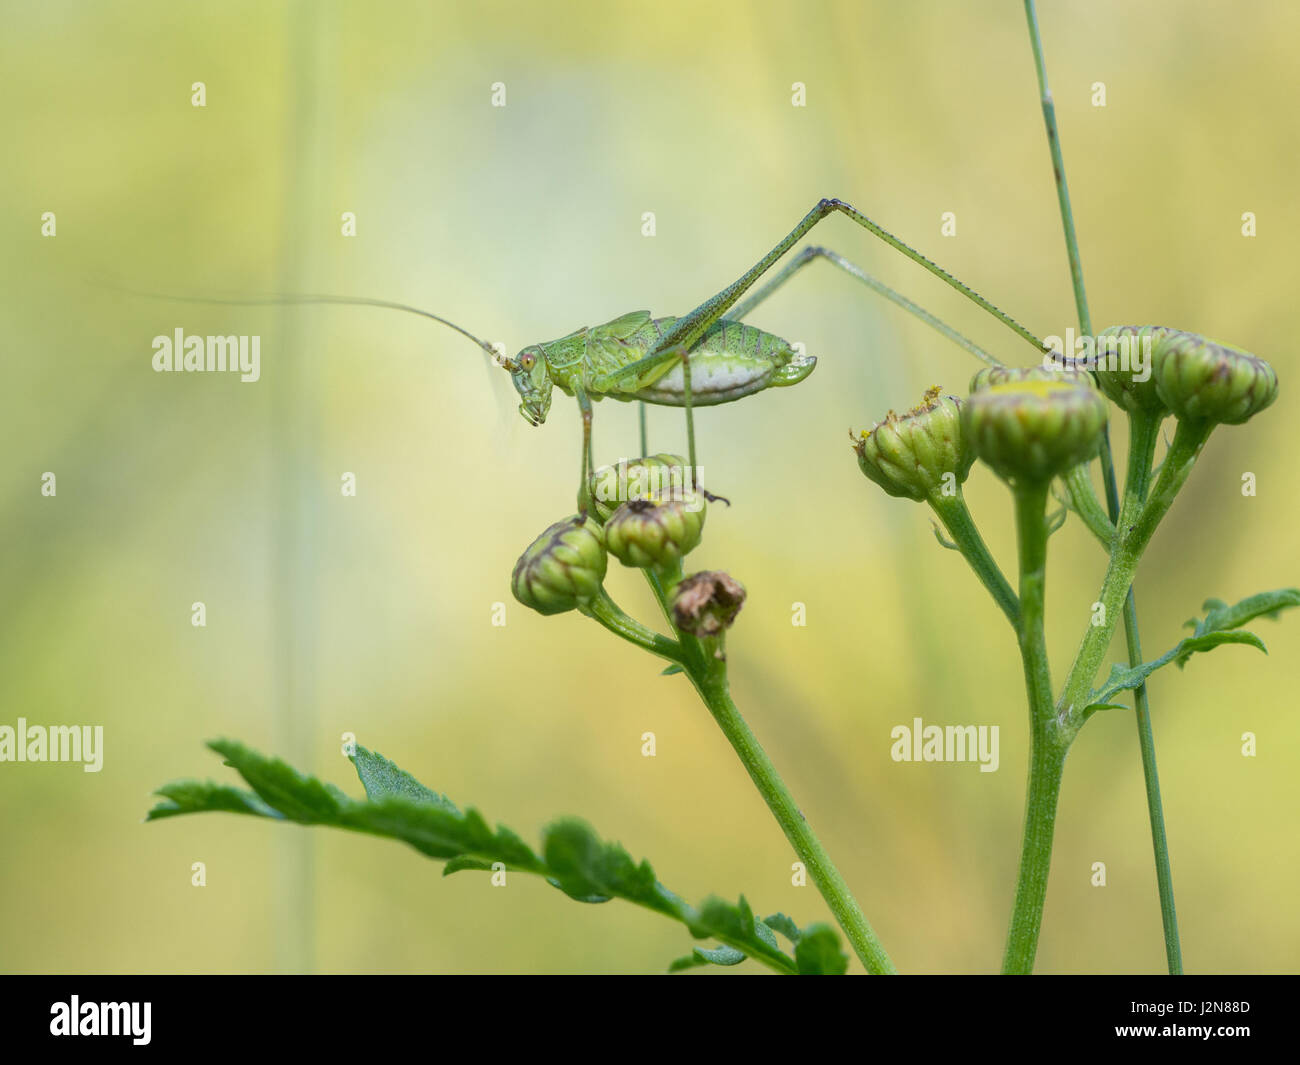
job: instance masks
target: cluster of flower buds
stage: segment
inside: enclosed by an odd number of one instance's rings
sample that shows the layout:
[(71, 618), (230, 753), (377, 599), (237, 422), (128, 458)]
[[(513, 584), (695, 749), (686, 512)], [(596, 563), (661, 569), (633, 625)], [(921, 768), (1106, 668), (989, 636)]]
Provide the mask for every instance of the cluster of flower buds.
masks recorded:
[[(609, 555), (631, 568), (666, 570), (675, 581), (682, 559), (700, 544), (707, 509), (706, 498), (681, 456), (661, 454), (598, 469), (591, 479), (593, 508), (586, 517), (574, 516), (552, 525), (531, 544), (515, 564), (511, 587), (516, 600), (546, 616), (576, 609), (591, 613), (614, 607), (607, 599), (588, 610), (588, 606), (602, 597)], [(725, 572), (704, 570), (670, 585), (672, 621), (681, 632), (705, 638), (718, 636), (732, 624), (745, 599), (745, 589)]]
[(971, 395), (964, 401), (930, 388), (917, 408), (901, 416), (892, 413), (853, 442), (861, 471), (891, 495), (925, 501), (950, 478), (953, 484), (963, 484), (977, 456), (1009, 482), (1045, 482), (1097, 454), (1108, 408), (1085, 373), (1034, 368), (1023, 370), (998, 367), (983, 370), (973, 379)]
[[(1098, 338), (1098, 383), (1107, 396), (1130, 413), (1142, 412), (1159, 418), (1171, 413), (1181, 420), (1206, 424), (1241, 424), (1270, 405), (1277, 398), (1278, 384), (1277, 374), (1269, 363), (1238, 348), (1185, 331), (1160, 326), (1120, 326), (1107, 329)], [(1104, 360), (1110, 343), (1149, 344), (1151, 374), (1141, 382), (1128, 369), (1114, 367)]]
[(851, 438), (861, 471), (890, 495), (924, 501), (950, 477), (955, 485), (965, 481), (975, 456), (965, 442), (961, 427), (961, 400), (945, 394), (936, 386), (928, 390), (917, 407), (902, 415), (890, 411), (885, 420)]
[(512, 592), (520, 602), (546, 615), (580, 608), (600, 594), (610, 554), (628, 567), (658, 569), (676, 564), (700, 544), (707, 507), (704, 491), (693, 483), (692, 472), (680, 456), (661, 454), (600, 468), (592, 477), (592, 509), (585, 519), (575, 516), (552, 525), (533, 542), (516, 563), (512, 579)]

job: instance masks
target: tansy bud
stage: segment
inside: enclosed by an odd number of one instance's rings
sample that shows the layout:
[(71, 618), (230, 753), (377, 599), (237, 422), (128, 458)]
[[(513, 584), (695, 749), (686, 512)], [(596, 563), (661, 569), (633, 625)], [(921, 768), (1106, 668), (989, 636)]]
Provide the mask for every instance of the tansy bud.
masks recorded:
[(972, 393), (962, 407), (963, 427), (975, 453), (1001, 477), (1010, 482), (1042, 483), (1097, 454), (1107, 417), (1107, 405), (1096, 389), (1067, 377), (1063, 380), (1023, 380), (994, 385)]
[(970, 384), (970, 392), (980, 391), (998, 385), (1029, 380), (1051, 381), (1059, 376), (1053, 371), (1040, 365), (1027, 367), (987, 366), (983, 367), (973, 375)]
[(941, 393), (937, 386), (927, 390), (920, 405), (900, 417), (892, 411), (869, 431), (864, 430), (853, 444), (861, 471), (890, 495), (922, 501), (943, 484), (946, 475), (952, 474), (958, 484), (965, 481), (974, 457), (962, 433), (959, 399)]
[(970, 392), (974, 393), (997, 385), (1028, 381), (1063, 382), (1090, 386), (1090, 381), (1084, 377), (1084, 371), (1074, 367), (1072, 359), (1065, 362), (1055, 362), (1051, 368), (1041, 364), (1027, 367), (987, 366), (976, 372), (971, 381)]
[(1104, 330), (1096, 339), (1096, 380), (1103, 393), (1129, 414), (1143, 414), (1162, 417), (1168, 413), (1168, 408), (1158, 393), (1155, 368), (1168, 338), (1179, 335), (1176, 330), (1158, 326), (1116, 326)]
[(1267, 407), (1277, 398), (1278, 377), (1269, 363), (1245, 351), (1190, 333), (1175, 333), (1165, 339), (1154, 362), (1153, 374), (1159, 396), (1174, 415), (1181, 419), (1211, 423), (1240, 424)]
[(607, 568), (607, 559), (601, 528), (594, 520), (571, 517), (551, 526), (531, 544), (517, 562), (512, 575), (512, 592), (519, 602), (545, 615), (556, 614), (571, 610), (595, 597), (600, 591)]
[(675, 625), (682, 632), (703, 637), (717, 636), (732, 625), (745, 600), (746, 590), (727, 573), (720, 571), (702, 571), (683, 578), (676, 587), (672, 602), (672, 612)]
[(699, 544), (705, 516), (705, 500), (699, 492), (675, 492), (673, 497), (660, 502), (643, 499), (633, 500), (621, 505), (612, 513), (605, 527), (606, 544), (610, 553), (626, 566), (640, 568), (660, 567), (678, 561)]
[(661, 453), (598, 468), (591, 475), (591, 509), (601, 523), (607, 522), (620, 503), (637, 499), (657, 501), (673, 497), (680, 498), (697, 486), (692, 482), (695, 474), (688, 466), (685, 458), (672, 454)]

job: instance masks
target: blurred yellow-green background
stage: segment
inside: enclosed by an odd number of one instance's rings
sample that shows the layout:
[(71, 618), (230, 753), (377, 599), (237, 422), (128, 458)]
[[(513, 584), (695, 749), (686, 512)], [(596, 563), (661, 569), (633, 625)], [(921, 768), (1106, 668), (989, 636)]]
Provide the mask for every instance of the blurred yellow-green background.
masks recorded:
[[(330, 291), (401, 299), (448, 315), (512, 350), (640, 307), (680, 314), (738, 276), (824, 195), (848, 199), (1044, 335), (1073, 325), (1073, 305), (1023, 12), (1019, 3), (151, 3), (10, 5), (0, 43), (3, 392), (0, 723), (103, 724), (103, 772), (66, 765), (1, 764), (0, 966), (9, 971), (656, 972), (691, 945), (682, 928), (620, 903), (586, 908), (521, 875), (499, 890), (384, 841), (216, 815), (143, 826), (151, 789), (174, 777), (228, 774), (201, 741), (236, 736), (360, 793), (340, 747), (345, 732), (531, 839), (558, 813), (583, 814), (691, 900), (715, 892), (809, 920), (829, 917), (814, 889), (790, 885), (790, 849), (688, 685), (577, 615), (542, 619), (510, 599), (510, 567), (533, 535), (573, 509), (579, 419), (563, 395), (542, 430), (519, 420), (508, 380), (461, 339), (415, 317), (364, 309), (211, 307), (140, 299), (110, 286), (191, 293)], [(1026, 715), (1013, 639), (958, 555), (938, 548), (922, 507), (886, 497), (860, 476), (844, 436), (937, 383), (960, 390), (976, 365), (967, 355), (823, 264), (814, 264), (751, 319), (821, 357), (807, 383), (701, 413), (697, 434), (706, 483), (735, 502), (713, 508), (695, 564), (729, 569), (750, 591), (729, 643), (734, 694), (903, 971), (986, 972), (998, 965), (1013, 889), (1026, 765)], [(1203, 601), (1297, 583), (1294, 405), (1300, 308), (1295, 298), (1300, 12), (1293, 3), (1090, 2), (1044, 3), (1040, 12), (1096, 324), (1160, 322), (1228, 339), (1275, 361), (1283, 398), (1250, 426), (1221, 430), (1154, 544), (1137, 587), (1147, 650), (1165, 650)], [(1186, 961), (1189, 971), (1291, 971), (1300, 968), (1297, 618), (1259, 624), (1271, 656), (1229, 646), (1150, 686)], [(1133, 715), (1116, 711), (1089, 724), (1068, 761), (1038, 970), (1159, 972), (1164, 956)], [(1034, 352), (950, 290), (839, 216), (811, 236), (861, 263), (1015, 363)], [(1048, 633), (1059, 680), (1087, 620), (1105, 562), (1074, 519), (1052, 541)], [(262, 336), (262, 380), (152, 372), (152, 339), (175, 330)], [(890, 729), (919, 715), (928, 723), (1000, 725), (1001, 770), (890, 761)], [(1009, 494), (980, 469), (967, 495), (996, 554), (1011, 563)], [(595, 417), (598, 462), (636, 453), (636, 408), (605, 402)], [(651, 410), (652, 447), (684, 447), (680, 413)], [(634, 573), (609, 578), (616, 599), (653, 621)]]

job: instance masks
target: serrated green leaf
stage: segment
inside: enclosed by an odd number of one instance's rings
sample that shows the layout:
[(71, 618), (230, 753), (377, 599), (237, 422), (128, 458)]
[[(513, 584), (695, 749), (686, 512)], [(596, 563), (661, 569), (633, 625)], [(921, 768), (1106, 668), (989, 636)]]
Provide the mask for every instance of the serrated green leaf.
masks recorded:
[(468, 870), (483, 871), (491, 871), (494, 863), (486, 860), (462, 855), (448, 860), (444, 866), (442, 873), (444, 877), (449, 876), (456, 872)]
[(1291, 607), (1300, 606), (1300, 589), (1288, 588), (1258, 593), (1230, 606), (1221, 600), (1208, 598), (1203, 605), (1207, 615), (1196, 624), (1194, 635), (1199, 636), (1209, 632), (1236, 629), (1258, 617), (1277, 617), (1281, 610)]
[(741, 930), (746, 937), (754, 935), (755, 923), (754, 916), (752, 910), (743, 894), (739, 896), (737, 907), (741, 922)]
[(653, 870), (647, 861), (638, 865), (621, 845), (601, 841), (586, 823), (574, 818), (565, 818), (547, 827), (543, 834), (543, 856), (556, 886), (575, 900), (593, 902), (618, 897), (656, 909), (663, 909), (663, 902)]
[(689, 955), (683, 956), (673, 960), (668, 967), (668, 973), (673, 973), (706, 966), (710, 963), (699, 957), (694, 951)]
[(154, 793), (168, 800), (154, 806), (145, 818), (151, 821), (181, 814), (199, 812), (228, 812), (283, 819), (282, 815), (269, 806), (254, 794), (240, 789), (208, 782), (178, 781), (164, 786)]
[(758, 936), (752, 914), (745, 915), (749, 909), (748, 904), (736, 905), (715, 897), (709, 897), (701, 906), (691, 932), (699, 938), (712, 937), (733, 945), (739, 943), (748, 944), (746, 949), (750, 956), (767, 960), (772, 963), (780, 959), (789, 960), (777, 946), (774, 937)]
[(1207, 599), (1203, 605), (1206, 612), (1205, 618), (1189, 620), (1186, 625), (1194, 628), (1194, 634), (1184, 639), (1159, 658), (1133, 667), (1114, 664), (1105, 684), (1091, 693), (1083, 713), (1085, 718), (1098, 710), (1120, 707), (1110, 699), (1121, 691), (1140, 687), (1151, 674), (1171, 662), (1182, 669), (1193, 654), (1205, 652), (1223, 644), (1246, 644), (1267, 653), (1264, 643), (1255, 633), (1239, 630), (1240, 626), (1260, 616), (1276, 616), (1282, 609), (1300, 605), (1300, 589), (1280, 589), (1251, 596), (1231, 606), (1219, 599)]
[(795, 957), (799, 975), (842, 975), (847, 972), (849, 959), (840, 948), (838, 936), (829, 926), (818, 922), (805, 929), (795, 949)]
[(1183, 668), (1193, 653), (1203, 652), (1225, 643), (1245, 644), (1254, 647), (1267, 655), (1267, 648), (1261, 639), (1252, 632), (1244, 630), (1233, 630), (1231, 631), (1213, 631), (1201, 636), (1189, 637), (1180, 642), (1177, 654), (1174, 661), (1179, 668)]
[(779, 945), (775, 934), (768, 925), (763, 922), (759, 921), (754, 924), (754, 935), (765, 944), (774, 950), (780, 950)]
[(369, 800), (353, 800), (339, 789), (233, 741), (219, 740), (208, 745), (236, 769), (253, 791), (198, 781), (174, 781), (157, 792), (164, 799), (147, 814), (150, 821), (186, 813), (231, 812), (305, 824), (321, 824), (403, 841), (425, 855), (446, 861), (444, 876), (461, 870), (488, 870), (499, 861), (511, 869), (541, 875), (576, 900), (592, 902), (620, 898), (682, 922), (695, 938), (715, 938), (720, 944), (671, 963), (670, 972), (700, 964), (734, 964), (748, 956), (782, 973), (830, 970), (830, 949), (839, 950), (834, 931), (823, 927), (831, 946), (821, 942), (802, 964), (779, 950), (772, 924), (786, 934), (799, 928), (782, 914), (758, 923), (744, 897), (734, 905), (712, 897), (697, 911), (658, 882), (648, 861), (636, 862), (620, 844), (602, 841), (584, 821), (560, 819), (545, 830), (541, 857), (508, 827), (492, 828), (475, 808), (463, 811), (388, 760), (359, 746), (355, 761)]
[(286, 818), (304, 824), (329, 823), (338, 817), (341, 808), (340, 794), (315, 778), (304, 776), (279, 759), (266, 758), (235, 741), (217, 740), (209, 743), (209, 747), (224, 758), (227, 765), (234, 767), (262, 800)]
[(725, 945), (710, 949), (694, 947), (694, 954), (708, 963), (723, 966), (732, 966), (740, 964), (747, 959), (747, 955), (741, 951)]
[(798, 943), (803, 933), (792, 919), (783, 913), (778, 912), (765, 918), (763, 923), (781, 934), (794, 945)]
[(391, 797), (402, 797), (417, 802), (425, 802), (439, 807), (453, 814), (458, 813), (456, 806), (445, 797), (431, 790), (386, 758), (357, 744), (351, 759), (368, 798), (373, 801)]

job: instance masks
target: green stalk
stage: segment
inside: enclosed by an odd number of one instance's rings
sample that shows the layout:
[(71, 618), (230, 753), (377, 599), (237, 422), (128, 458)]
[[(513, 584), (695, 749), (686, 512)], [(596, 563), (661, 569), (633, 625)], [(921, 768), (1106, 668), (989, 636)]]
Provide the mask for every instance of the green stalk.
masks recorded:
[[(737, 755), (867, 971), (874, 974), (893, 974), (897, 971), (832, 860), (795, 802), (776, 769), (730, 698), (722, 638), (701, 639), (682, 632), (678, 641), (657, 634), (623, 612), (602, 588), (599, 595), (579, 607), (580, 611), (631, 644), (680, 666), (690, 679)], [(680, 562), (659, 571), (643, 571), (666, 618), (673, 623), (669, 598), (681, 578)]]
[(626, 614), (617, 606), (602, 587), (600, 594), (589, 602), (578, 606), (581, 612), (595, 620), (612, 633), (650, 653), (680, 665), (683, 661), (683, 649), (677, 641), (659, 635)]
[[(1144, 685), (1135, 694), (1135, 713), (1141, 751), (1158, 882), (1168, 966), (1171, 975), (1182, 974), (1182, 963), (1167, 842), (1156, 764), (1148, 697)], [(1070, 201), (1052, 94), (1048, 85), (1045, 61), (1034, 0), (1024, 0), (1055, 178), (1077, 310), (1083, 335), (1093, 336), (1091, 318), (1084, 286), (1081, 261)], [(1116, 522), (1120, 511), (1109, 433), (1107, 429), (1102, 436), (1101, 462), (1111, 524)], [(1141, 655), (1136, 603), (1130, 587), (1126, 598), (1123, 612), (1130, 667), (1141, 663)]]
[(873, 974), (893, 974), (897, 971), (844, 880), (765, 752), (736, 707), (729, 694), (725, 663), (705, 652), (687, 667), (686, 672), (743, 765), (867, 971)]
[[(1114, 535), (1113, 517), (1102, 508), (1093, 488), (1089, 473), (1089, 463), (1083, 463), (1073, 468), (1062, 478), (1068, 490), (1073, 508), (1106, 551), (1109, 552)], [(1113, 476), (1109, 488), (1114, 489)]]
[[(1143, 682), (1134, 691), (1136, 718), (1146, 790), (1169, 974), (1181, 974), (1183, 970), (1169, 855), (1150, 718), (1147, 686)], [(1159, 425), (1150, 425), (1150, 431), (1138, 423), (1154, 421), (1148, 415), (1130, 414), (1130, 457), (1125, 492), (1132, 495), (1138, 507), (1146, 502)], [(1130, 665), (1144, 661), (1137, 626), (1134, 597), (1131, 589), (1125, 600), (1125, 626), (1126, 648)]]
[[(722, 637), (703, 640), (687, 633), (679, 633), (677, 661), (682, 667), (745, 768), (866, 970), (873, 974), (893, 974), (897, 972), (843, 878), (790, 793), (776, 769), (730, 697)], [(666, 618), (673, 624), (670, 596), (681, 578), (680, 562), (663, 571), (645, 570), (645, 575)]]
[(945, 496), (938, 489), (930, 495), (928, 502), (951, 536), (952, 540), (1008, 619), (1013, 628), (1018, 628), (1020, 621), (1020, 605), (1016, 595), (989, 551), (975, 524), (958, 485), (957, 494)]
[[(1188, 476), (1212, 427), (1202, 424), (1181, 421), (1148, 498), (1142, 502), (1134, 484), (1127, 487), (1119, 524), (1119, 530), (1099, 599), (1104, 609), (1102, 625), (1089, 627), (1077, 653), (1056, 711), (1057, 720), (1071, 738), (1082, 725), (1088, 694), (1108, 648), (1143, 552)], [(1145, 440), (1147, 433), (1153, 438), (1158, 434), (1158, 425), (1134, 421), (1135, 438), (1130, 453), (1130, 471), (1137, 469), (1143, 455), (1150, 455), (1155, 440)]]
[(1056, 725), (1049, 668), (1044, 633), (1045, 578), (1048, 535), (1045, 518), (1048, 484), (1023, 484), (1014, 488), (1020, 573), (1020, 611), (1019, 640), (1031, 723), (1031, 760), (1018, 881), (1002, 972), (1024, 975), (1032, 971), (1045, 902), (1059, 792), (1068, 742)]

